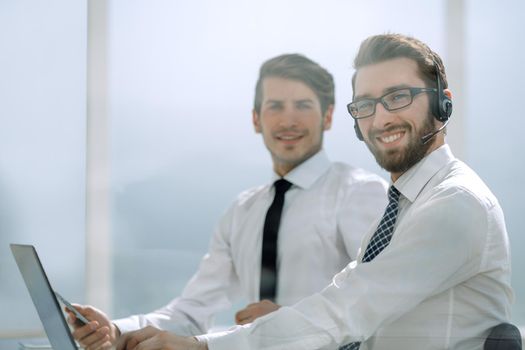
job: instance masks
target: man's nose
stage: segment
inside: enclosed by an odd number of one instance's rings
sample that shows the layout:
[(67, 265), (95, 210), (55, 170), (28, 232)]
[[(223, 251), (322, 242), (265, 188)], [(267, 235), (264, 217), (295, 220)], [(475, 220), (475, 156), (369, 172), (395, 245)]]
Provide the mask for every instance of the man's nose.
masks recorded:
[(375, 114), (373, 116), (373, 126), (376, 128), (381, 129), (390, 124), (393, 120), (396, 114), (386, 109), (382, 102), (378, 101), (376, 104)]
[(286, 106), (283, 110), (282, 117), (281, 115), (280, 122), (281, 126), (289, 127), (297, 125), (298, 120), (299, 116), (298, 115), (298, 111), (292, 106)]

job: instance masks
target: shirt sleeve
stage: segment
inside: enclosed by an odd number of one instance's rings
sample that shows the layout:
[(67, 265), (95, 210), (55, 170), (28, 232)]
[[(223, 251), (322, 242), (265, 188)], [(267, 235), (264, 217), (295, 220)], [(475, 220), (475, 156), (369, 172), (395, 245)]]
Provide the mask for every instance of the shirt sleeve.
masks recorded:
[(387, 205), (387, 182), (376, 176), (370, 176), (370, 178), (353, 183), (350, 188), (344, 199), (337, 217), (337, 225), (347, 252), (351, 259), (355, 261), (362, 240), (366, 233), (369, 232), (372, 225), (376, 224), (381, 217)]
[(230, 250), (229, 238), (232, 218), (234, 214), (234, 207), (232, 206), (222, 219), (216, 229), (211, 241), (208, 253), (203, 257), (198, 270), (185, 287), (181, 296), (172, 300), (168, 305), (147, 314), (135, 315), (125, 318), (112, 321), (119, 329), (123, 333), (142, 328), (149, 325), (174, 332), (181, 335), (189, 336), (206, 332), (211, 325), (214, 314), (231, 306), (231, 300), (237, 296), (239, 288), (238, 279), (234, 267)]
[(487, 236), (487, 224), (488, 210), (469, 194), (458, 190), (439, 193), (405, 217), (396, 229), (391, 243), (372, 262), (360, 263), (354, 261), (334, 277), (333, 282), (321, 292), (313, 295), (290, 307), (284, 307), (243, 327), (235, 327), (226, 333), (206, 336), (210, 350), (235, 349), (336, 349), (339, 345), (357, 341), (364, 341), (375, 333), (380, 327), (397, 319), (430, 296), (450, 288), (478, 273), (483, 257), (483, 249)]

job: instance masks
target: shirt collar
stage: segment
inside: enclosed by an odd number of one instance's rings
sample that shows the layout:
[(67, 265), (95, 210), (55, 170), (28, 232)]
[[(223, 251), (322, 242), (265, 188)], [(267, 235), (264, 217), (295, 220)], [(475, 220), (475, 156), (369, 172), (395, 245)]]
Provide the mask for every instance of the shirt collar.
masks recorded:
[(415, 200), (424, 187), (438, 171), (455, 158), (452, 153), (449, 146), (445, 144), (429, 154), (399, 177), (394, 184), (401, 194), (411, 202)]
[[(323, 149), (319, 151), (319, 152), (312, 156), (296, 167), (283, 177), (294, 185), (303, 188), (308, 188), (314, 184), (330, 167), (331, 163)], [(274, 173), (273, 178), (273, 182), (281, 177)]]

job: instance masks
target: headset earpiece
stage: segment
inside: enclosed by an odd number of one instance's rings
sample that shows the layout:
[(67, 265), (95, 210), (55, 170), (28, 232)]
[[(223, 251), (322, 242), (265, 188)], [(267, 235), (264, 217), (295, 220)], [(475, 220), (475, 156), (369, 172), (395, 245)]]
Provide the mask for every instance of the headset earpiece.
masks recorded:
[(451, 115), (453, 107), (452, 101), (449, 97), (445, 95), (443, 89), (441, 79), (439, 72), (439, 68), (436, 62), (433, 62), (436, 68), (437, 88), (437, 104), (434, 108), (435, 113), (434, 114), (436, 119), (441, 122), (447, 122)]
[(443, 86), (439, 72), (439, 67), (434, 60), (434, 64), (436, 71), (437, 91), (436, 98), (432, 98), (431, 103), (431, 108), (435, 118), (444, 124), (438, 128), (438, 129), (420, 138), (423, 145), (430, 141), (435, 135), (443, 130), (447, 125), (449, 121), (452, 111), (453, 104), (451, 99), (444, 93)]
[(447, 96), (443, 94), (444, 97), (442, 98), (441, 103), (441, 108), (440, 121), (445, 122), (450, 118), (452, 111), (453, 106), (452, 103), (451, 99)]

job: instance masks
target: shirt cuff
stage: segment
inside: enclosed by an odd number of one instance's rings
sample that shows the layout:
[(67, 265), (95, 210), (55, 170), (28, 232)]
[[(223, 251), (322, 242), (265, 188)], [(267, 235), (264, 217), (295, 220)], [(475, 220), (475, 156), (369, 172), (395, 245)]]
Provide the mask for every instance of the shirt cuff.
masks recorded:
[(207, 343), (208, 349), (211, 350), (222, 350), (241, 349), (245, 349), (249, 348), (245, 338), (243, 326), (236, 326), (227, 331), (212, 333), (205, 334), (197, 336), (196, 337), (199, 342), (203, 342)]
[(110, 321), (119, 329), (121, 335), (128, 332), (140, 329), (140, 325), (138, 321), (133, 318), (135, 317), (131, 317), (127, 318), (124, 318)]

